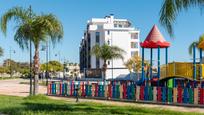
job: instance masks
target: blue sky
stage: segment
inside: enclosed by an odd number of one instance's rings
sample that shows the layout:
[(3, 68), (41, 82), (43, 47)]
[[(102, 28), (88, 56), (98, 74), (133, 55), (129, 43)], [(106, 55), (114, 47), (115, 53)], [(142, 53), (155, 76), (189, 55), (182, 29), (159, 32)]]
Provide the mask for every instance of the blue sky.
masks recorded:
[[(103, 18), (106, 15), (113, 14), (117, 18), (124, 18), (128, 19), (133, 23), (134, 27), (139, 28), (141, 32), (140, 38), (142, 42), (146, 37), (150, 30), (154, 24), (158, 25), (160, 30), (167, 41), (171, 42), (172, 45), (169, 50), (169, 61), (191, 61), (191, 56), (188, 55), (188, 47), (191, 42), (198, 39), (201, 34), (204, 33), (204, 15), (201, 13), (199, 8), (195, 8), (189, 9), (187, 13), (183, 12), (179, 15), (176, 22), (174, 26), (175, 34), (175, 38), (171, 39), (164, 29), (159, 23), (159, 13), (163, 0), (99, 0), (0, 0), (0, 17), (6, 11), (11, 8), (15, 6), (21, 6), (26, 8), (32, 5), (33, 12), (42, 13), (52, 13), (56, 15), (62, 23), (64, 27), (64, 39), (51, 50), (51, 60), (57, 60), (60, 58), (54, 55), (60, 52), (61, 59), (65, 59), (73, 62), (78, 62), (79, 58), (79, 46), (81, 38), (86, 25), (87, 20), (93, 17)], [(10, 48), (16, 51), (16, 53), (12, 54), (12, 58), (18, 61), (29, 61), (29, 52), (26, 50), (22, 51), (14, 41), (13, 38), (14, 32), (14, 28), (15, 24), (10, 21), (9, 25), (6, 38), (0, 31), (0, 46), (4, 48), (5, 53), (3, 57), (0, 58), (0, 62), (1, 61), (9, 57), (9, 50)], [(45, 58), (44, 52), (40, 52), (41, 62), (45, 62)], [(146, 59), (149, 59), (149, 51), (145, 50), (146, 56), (145, 54)], [(164, 52), (161, 57), (163, 62), (164, 58)], [(157, 55), (155, 49), (154, 53), (155, 57)]]

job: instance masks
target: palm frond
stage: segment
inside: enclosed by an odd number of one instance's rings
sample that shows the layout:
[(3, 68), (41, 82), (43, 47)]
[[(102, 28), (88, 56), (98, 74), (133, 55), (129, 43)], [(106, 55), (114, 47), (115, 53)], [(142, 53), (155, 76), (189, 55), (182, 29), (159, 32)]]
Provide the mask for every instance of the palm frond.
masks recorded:
[[(6, 35), (7, 25), (7, 24), (10, 20), (14, 19), (15, 22), (19, 25), (20, 25), (24, 22), (28, 21), (30, 17), (29, 17), (30, 15), (28, 11), (29, 10), (24, 9), (21, 7), (15, 7), (11, 9), (6, 12), (1, 18), (1, 24), (0, 24), (2, 32)], [(35, 14), (31, 13), (31, 16)]]
[(0, 56), (3, 56), (4, 52), (3, 48), (1, 46), (0, 48)]
[(160, 20), (159, 18), (161, 25), (165, 26), (164, 27), (170, 35), (172, 38), (173, 36), (173, 23), (175, 22), (176, 18), (178, 15), (182, 10), (186, 10), (186, 12), (189, 8), (193, 7), (202, 6), (204, 4), (204, 0), (165, 0), (160, 11)]
[(122, 49), (117, 46), (111, 46), (112, 51), (123, 54), (126, 54), (126, 52)]
[(104, 60), (117, 59), (122, 59), (124, 58), (123, 55), (125, 52), (124, 50), (116, 46), (110, 46), (106, 44), (105, 44), (101, 46), (97, 45), (95, 45), (92, 49), (92, 55), (94, 55), (98, 58), (100, 58)]
[(18, 27), (15, 33), (14, 38), (14, 39), (18, 44), (21, 49), (27, 48), (28, 50), (28, 44), (30, 36), (31, 37), (27, 28), (28, 25), (26, 24), (22, 24), (22, 25)]
[(101, 56), (101, 49), (99, 45), (96, 45), (92, 47), (91, 54), (96, 56), (98, 58), (102, 57)]
[(40, 26), (40, 27), (47, 36), (50, 37), (53, 44), (54, 45), (55, 43), (60, 41), (63, 37), (63, 27), (60, 21), (52, 14), (47, 14), (49, 15), (45, 15), (37, 16), (35, 20), (35, 25)]

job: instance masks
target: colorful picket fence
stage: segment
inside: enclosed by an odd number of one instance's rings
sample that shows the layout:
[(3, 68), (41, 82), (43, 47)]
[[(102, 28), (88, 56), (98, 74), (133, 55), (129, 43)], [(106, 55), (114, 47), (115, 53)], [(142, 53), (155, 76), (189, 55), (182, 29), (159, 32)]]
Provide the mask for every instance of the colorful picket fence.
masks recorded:
[[(101, 82), (89, 82), (69, 81), (64, 81), (62, 82), (50, 82), (47, 88), (47, 94), (49, 95), (62, 96), (75, 96), (77, 95), (82, 98), (86, 98), (86, 97), (90, 98), (97, 97), (103, 99), (114, 99), (123, 100), (142, 101), (159, 102), (163, 103), (167, 103), (192, 104), (200, 104), (200, 105), (204, 104), (204, 88), (195, 88), (177, 87), (173, 88), (163, 87), (141, 86), (137, 86), (132, 82), (109, 82), (105, 83)], [(78, 93), (77, 91), (76, 89), (78, 89)]]

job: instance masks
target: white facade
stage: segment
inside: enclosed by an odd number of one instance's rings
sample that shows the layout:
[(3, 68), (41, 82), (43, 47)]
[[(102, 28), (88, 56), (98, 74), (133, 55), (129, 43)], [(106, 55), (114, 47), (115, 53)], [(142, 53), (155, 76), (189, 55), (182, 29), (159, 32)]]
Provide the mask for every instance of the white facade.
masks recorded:
[[(102, 45), (105, 43), (110, 45), (111, 46), (117, 46), (124, 50), (125, 50), (126, 54), (124, 54), (124, 60), (119, 59), (109, 60), (108, 59), (107, 65), (108, 63), (108, 68), (106, 74), (106, 79), (114, 78), (122, 74), (128, 74), (129, 72), (125, 67), (123, 63), (133, 56), (136, 52), (139, 56), (139, 34), (140, 34), (139, 30), (138, 30), (131, 26), (131, 23), (126, 19), (115, 19), (113, 15), (110, 16), (106, 16), (105, 18), (92, 18), (92, 19), (88, 21), (87, 28), (86, 32), (90, 34), (90, 48), (97, 44)], [(102, 68), (103, 64), (103, 60), (101, 58), (100, 60), (100, 64), (98, 63), (97, 65), (97, 61), (95, 56), (91, 55), (90, 64), (89, 68), (98, 68), (96, 67)], [(99, 38), (99, 41), (97, 42), (98, 39), (96, 38)], [(99, 35), (99, 37), (96, 36)]]

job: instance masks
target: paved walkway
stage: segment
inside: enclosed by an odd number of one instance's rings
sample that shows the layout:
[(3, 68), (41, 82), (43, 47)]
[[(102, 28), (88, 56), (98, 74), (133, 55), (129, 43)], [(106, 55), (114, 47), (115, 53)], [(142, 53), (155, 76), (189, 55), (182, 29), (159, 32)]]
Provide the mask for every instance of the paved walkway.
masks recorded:
[[(153, 108), (166, 109), (175, 111), (190, 112), (195, 112), (204, 113), (204, 109), (202, 108), (195, 108), (185, 107), (177, 106), (161, 105), (149, 104), (133, 103), (123, 102), (109, 101), (103, 100), (85, 99), (79, 99), (80, 102), (91, 102), (100, 103), (108, 105), (126, 106), (131, 106), (142, 107)], [(29, 85), (23, 84), (18, 84), (21, 82), (29, 82), (29, 80), (17, 79), (13, 80), (0, 80), (0, 94), (7, 95), (20, 96), (24, 96), (24, 97), (29, 95)], [(61, 97), (56, 97), (50, 96), (48, 97), (54, 99), (58, 100), (62, 100), (70, 102), (70, 101), (73, 102), (77, 101), (73, 98)], [(47, 90), (45, 86), (40, 86), (39, 89), (39, 93), (42, 94), (46, 94), (46, 90)]]
[[(19, 79), (13, 79), (11, 80), (0, 80), (0, 94), (7, 95), (19, 96), (23, 96), (24, 97), (29, 95), (29, 87), (30, 89), (29, 85), (25, 84), (20, 84), (20, 82), (29, 82), (29, 80)], [(39, 93), (42, 94), (46, 94), (46, 89), (47, 91), (46, 87), (40, 86), (39, 87)]]

